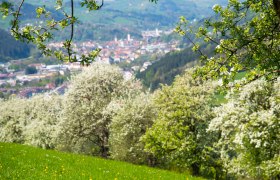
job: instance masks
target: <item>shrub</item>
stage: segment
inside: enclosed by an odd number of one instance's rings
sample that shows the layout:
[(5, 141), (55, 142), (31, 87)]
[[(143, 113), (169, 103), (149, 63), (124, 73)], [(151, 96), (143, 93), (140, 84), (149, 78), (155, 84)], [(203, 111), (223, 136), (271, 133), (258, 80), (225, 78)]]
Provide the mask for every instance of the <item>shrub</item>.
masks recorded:
[(129, 91), (138, 90), (142, 88), (140, 84), (133, 80), (125, 80), (120, 69), (114, 66), (96, 63), (95, 63), (89, 67), (85, 68), (83, 72), (72, 78), (69, 89), (65, 95), (63, 111), (63, 117), (60, 125), (61, 127), (61, 134), (60, 149), (89, 154), (99, 155), (107, 158), (109, 149), (108, 145), (109, 131), (109, 125), (111, 121), (111, 115), (106, 110), (106, 108), (111, 101), (116, 98), (125, 97)]
[(194, 175), (200, 174), (214, 177), (222, 173), (219, 172), (220, 166), (216, 159), (217, 156), (213, 149), (212, 145), (217, 137), (214, 133), (206, 133), (206, 130), (210, 121), (213, 117), (210, 106), (210, 101), (213, 94), (213, 88), (211, 83), (207, 84), (200, 79), (193, 79), (192, 74), (193, 70), (189, 70), (181, 77), (177, 77), (171, 86), (163, 86), (162, 90), (156, 93), (155, 103), (158, 111), (158, 116), (153, 125), (144, 136), (145, 147), (148, 152), (152, 153), (159, 159), (159, 163), (165, 165), (165, 167), (173, 169), (181, 169), (183, 170), (190, 169)]
[(220, 133), (220, 138), (217, 144), (221, 149), (221, 157), (228, 172), (241, 177), (257, 178), (258, 179), (278, 177), (279, 179), (280, 173), (279, 165), (280, 163), (280, 145), (280, 90), (280, 77), (275, 83), (269, 82), (263, 79), (257, 80), (243, 87), (239, 94), (232, 94), (229, 98), (229, 102), (215, 109), (215, 113), (217, 117), (212, 120), (209, 127), (209, 131), (214, 131)]
[(25, 144), (27, 144), (46, 149), (51, 149), (55, 148), (56, 141), (58, 133), (58, 124), (60, 120), (61, 116), (62, 101), (62, 97), (58, 96), (48, 96), (46, 93), (45, 95), (41, 95), (33, 97), (29, 100), (29, 106), (30, 110), (29, 114), (26, 119), (28, 123), (26, 125), (23, 129), (23, 133), (25, 140)]
[(32, 66), (29, 66), (25, 68), (25, 74), (27, 75), (32, 74), (36, 74), (38, 72), (36, 68)]
[(26, 99), (25, 99), (11, 98), (13, 99), (5, 100), (0, 100), (0, 141), (3, 142), (23, 143), (24, 142), (23, 129), (27, 122), (26, 117), (29, 113), (30, 110)]
[[(110, 134), (109, 138), (111, 159), (121, 160), (139, 164), (145, 164), (149, 163), (150, 158), (150, 154), (144, 151), (144, 143), (140, 141), (141, 136), (143, 136), (148, 128), (153, 124), (153, 120), (156, 114), (151, 99), (152, 98), (150, 94), (141, 93), (135, 97), (126, 98), (120, 101), (116, 101), (112, 103), (115, 113), (112, 118), (112, 121), (110, 125)], [(119, 106), (119, 109), (114, 107)]]
[(39, 95), (41, 96), (36, 96), (29, 99), (12, 98), (5, 101), (0, 102), (0, 141), (5, 142), (10, 142), (26, 144), (48, 149), (55, 147), (55, 143), (57, 136), (57, 125), (60, 119), (61, 105), (61, 97), (55, 96)]

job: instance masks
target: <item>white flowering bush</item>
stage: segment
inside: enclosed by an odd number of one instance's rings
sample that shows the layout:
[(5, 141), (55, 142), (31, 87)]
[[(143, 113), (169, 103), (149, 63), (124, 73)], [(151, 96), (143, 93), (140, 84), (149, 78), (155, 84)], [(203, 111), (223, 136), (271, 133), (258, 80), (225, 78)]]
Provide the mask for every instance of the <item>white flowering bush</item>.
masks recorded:
[(55, 148), (55, 143), (57, 136), (57, 125), (60, 119), (61, 105), (61, 97), (57, 96), (51, 96), (41, 95), (26, 99), (14, 98), (4, 101), (0, 101), (0, 142), (10, 142), (21, 143), (31, 145), (42, 148), (51, 149)]
[(120, 69), (115, 66), (97, 63), (94, 63), (88, 67), (80, 74), (72, 78), (70, 87), (65, 96), (63, 103), (63, 117), (60, 125), (61, 131), (60, 138), (58, 141), (59, 149), (67, 150), (75, 152), (96, 155), (107, 157), (109, 149), (108, 141), (109, 133), (109, 125), (111, 121), (111, 114), (105, 110), (113, 99), (127, 96), (128, 92), (133, 90), (142, 89), (141, 85), (136, 80), (125, 80)]
[(62, 97), (56, 95), (52, 96), (46, 95), (38, 95), (28, 100), (29, 106), (29, 113), (26, 117), (27, 124), (23, 127), (23, 133), (25, 141), (24, 143), (34, 146), (39, 147), (46, 149), (55, 149), (56, 141), (58, 133), (58, 124), (60, 120), (61, 116), (62, 108)]
[(210, 83), (205, 83), (200, 79), (192, 79), (193, 70), (189, 70), (181, 77), (177, 77), (171, 86), (164, 86), (161, 91), (157, 92), (155, 99), (155, 103), (158, 113), (158, 115), (153, 125), (142, 138), (143, 142), (145, 142), (145, 147), (147, 151), (153, 154), (158, 158), (158, 162), (168, 168), (182, 168), (183, 170), (190, 169), (194, 175), (202, 175), (216, 177), (218, 178), (222, 174), (220, 165), (215, 158), (216, 154), (213, 150), (212, 144), (217, 138), (214, 133), (206, 133), (206, 130), (210, 121), (213, 117), (213, 114), (209, 105), (214, 91), (213, 85)]
[[(148, 128), (153, 124), (153, 120), (155, 117), (156, 113), (152, 103), (152, 96), (149, 94), (141, 93), (141, 94), (124, 99), (112, 102), (111, 109), (115, 110), (115, 114), (113, 115), (111, 124), (110, 125), (110, 134), (109, 138), (110, 150), (110, 154), (113, 159), (126, 161), (139, 164), (144, 164), (150, 163), (151, 159), (150, 154), (144, 151), (144, 143), (140, 141), (141, 136), (143, 136)], [(118, 108), (115, 107), (118, 106)]]
[(239, 94), (232, 94), (229, 98), (228, 103), (222, 105), (222, 106), (215, 109), (216, 117), (211, 122), (209, 126), (209, 131), (220, 132), (220, 138), (217, 144), (221, 149), (221, 157), (228, 172), (241, 177), (258, 178), (271, 178), (280, 176), (280, 116), (280, 77), (276, 82), (268, 82), (263, 79), (257, 80), (243, 87)]
[(13, 99), (5, 100), (0, 100), (0, 140), (1, 142), (5, 142), (24, 143), (23, 128), (27, 123), (27, 119), (26, 116), (28, 116), (30, 112), (30, 108), (29, 107), (26, 99), (11, 98)]

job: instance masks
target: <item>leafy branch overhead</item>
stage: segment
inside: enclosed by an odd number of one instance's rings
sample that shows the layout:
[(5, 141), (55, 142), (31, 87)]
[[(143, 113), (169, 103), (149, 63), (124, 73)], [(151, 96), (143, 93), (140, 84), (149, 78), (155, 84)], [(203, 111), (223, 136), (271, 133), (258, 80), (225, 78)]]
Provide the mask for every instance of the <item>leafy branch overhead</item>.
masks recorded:
[[(38, 49), (41, 50), (44, 55), (49, 56), (53, 55), (58, 59), (62, 61), (69, 62), (81, 62), (81, 64), (87, 65), (94, 61), (94, 60), (98, 55), (101, 49), (98, 48), (86, 55), (85, 54), (78, 56), (73, 47), (74, 30), (75, 24), (79, 23), (77, 18), (74, 13), (74, 0), (70, 0), (70, 12), (68, 12), (64, 9), (68, 8), (63, 2), (63, 0), (56, 0), (54, 6), (55, 10), (60, 12), (63, 14), (63, 18), (59, 19), (54, 18), (51, 12), (44, 6), (37, 7), (36, 12), (36, 17), (45, 23), (31, 25), (23, 24), (20, 19), (25, 0), (21, 0), (18, 4), (13, 4), (7, 1), (0, 2), (0, 12), (3, 18), (10, 16), (12, 17), (11, 24), (11, 34), (18, 40), (28, 42), (37, 45)], [(53, 34), (54, 30), (62, 30), (68, 27), (71, 29), (70, 33), (69, 38), (64, 41), (62, 50), (54, 50), (47, 47), (47, 42), (55, 38)], [(80, 6), (84, 7), (90, 11), (96, 10), (100, 10), (104, 4), (104, 0), (84, 0), (80, 2)], [(149, 0), (152, 2), (156, 2), (158, 0)]]
[[(184, 36), (188, 36), (189, 33), (194, 33), (198, 40), (196, 41), (191, 41), (193, 44), (193, 50), (201, 54), (201, 58), (203, 66), (197, 71), (197, 75), (201, 75), (207, 78), (221, 79), (224, 86), (225, 85), (230, 85), (230, 82), (234, 80), (236, 75), (241, 71), (246, 71), (246, 80), (235, 84), (237, 87), (261, 77), (265, 77), (271, 80), (275, 80), (280, 73), (280, 25), (279, 27), (280, 21), (278, 16), (280, 15), (279, 6), (279, 0), (262, 0), (258, 1), (246, 0), (247, 1), (230, 0), (226, 8), (219, 5), (214, 5), (213, 10), (218, 15), (205, 21), (204, 26), (194, 32), (184, 17), (182, 17), (176, 29), (177, 32)], [(207, 56), (200, 50), (201, 43), (208, 43), (216, 45), (215, 54), (212, 58)]]

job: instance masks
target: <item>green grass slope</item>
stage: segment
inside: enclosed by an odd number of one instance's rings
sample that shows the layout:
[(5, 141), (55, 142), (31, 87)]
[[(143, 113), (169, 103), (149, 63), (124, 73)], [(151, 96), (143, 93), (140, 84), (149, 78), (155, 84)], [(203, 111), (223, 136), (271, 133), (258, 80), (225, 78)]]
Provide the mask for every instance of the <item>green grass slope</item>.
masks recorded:
[(102, 159), (93, 157), (60, 152), (49, 150), (45, 150), (28, 146), (8, 143), (0, 143), (0, 179), (68, 179), (101, 179), (103, 180), (108, 179), (112, 180), (133, 179), (147, 179), (151, 180), (154, 179), (158, 180), (163, 179), (177, 180), (184, 179), (200, 179), (198, 178), (194, 178), (185, 174), (181, 174), (147, 167), (134, 165), (128, 163)]

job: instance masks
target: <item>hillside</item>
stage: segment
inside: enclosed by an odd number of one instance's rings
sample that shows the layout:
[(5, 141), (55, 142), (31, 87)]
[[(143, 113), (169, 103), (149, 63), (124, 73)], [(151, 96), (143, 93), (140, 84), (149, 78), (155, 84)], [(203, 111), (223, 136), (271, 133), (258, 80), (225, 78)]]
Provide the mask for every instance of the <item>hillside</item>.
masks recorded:
[[(167, 54), (158, 61), (154, 63), (150, 66), (144, 71), (143, 72), (139, 72), (136, 76), (137, 78), (141, 79), (144, 85), (152, 90), (154, 90), (160, 87), (160, 84), (166, 84), (170, 85), (173, 81), (175, 77), (176, 76), (184, 72), (186, 68), (192, 67), (196, 65), (199, 61), (199, 57), (200, 57), (198, 53), (193, 52), (191, 47), (190, 47), (181, 51), (175, 52), (171, 52)], [(209, 55), (210, 54), (211, 54), (214, 47), (213, 45), (206, 45), (208, 46), (203, 46), (201, 47), (204, 53)]]
[(108, 160), (86, 156), (59, 152), (48, 150), (44, 150), (23, 145), (4, 143), (0, 143), (0, 179), (73, 179), (125, 179), (166, 179), (175, 180), (196, 179), (201, 179), (199, 178), (193, 178), (184, 174), (179, 174), (172, 172), (141, 166), (138, 166), (127, 163)]
[(104, 8), (97, 12), (87, 13), (80, 13), (85, 11), (85, 8), (77, 8), (77, 13), (83, 22), (89, 22), (101, 24), (121, 24), (130, 26), (134, 26), (142, 29), (155, 28), (173, 28), (175, 24), (180, 16), (184, 16), (191, 20), (195, 19), (199, 19), (210, 16), (212, 12), (212, 6), (217, 3), (226, 4), (224, 3), (228, 1), (215, 0), (208, 2), (203, 1), (183, 0), (159, 0), (157, 4), (149, 2), (148, 0), (128, 0), (120, 1), (113, 0), (105, 2)]
[(0, 63), (9, 61), (10, 59), (14, 59), (25, 58), (29, 56), (30, 55), (31, 45), (28, 45), (24, 43), (17, 41), (7, 32), (1, 29), (0, 30)]
[[(215, 4), (226, 4), (228, 0), (217, 0), (209, 1), (201, 0), (197, 1), (191, 0), (159, 0), (158, 3), (152, 3), (147, 0), (121, 0), (123, 1), (109, 0), (111, 1), (106, 1), (102, 9), (97, 11), (88, 12), (87, 9), (80, 6), (79, 1), (75, 1), (75, 13), (80, 22), (80, 26), (76, 28), (77, 40), (89, 40), (87, 39), (95, 40), (106, 39), (109, 34), (110, 38), (115, 36), (124, 37), (129, 32), (134, 32), (133, 38), (137, 37), (141, 35), (141, 30), (153, 29), (157, 28), (162, 29), (172, 29), (178, 21), (180, 16), (185, 16), (188, 20), (200, 19), (211, 16), (213, 12), (211, 7)], [(54, 13), (54, 18), (58, 19), (62, 17), (61, 12), (54, 12), (53, 2), (32, 0), (25, 3), (22, 9), (22, 17), (23, 23), (33, 23), (37, 21), (35, 13), (30, 13), (35, 11), (36, 7), (45, 4), (48, 11)], [(58, 37), (62, 39), (68, 38), (69, 34), (67, 30), (63, 33), (59, 33)], [(70, 12), (70, 5), (69, 0), (64, 2), (65, 11)], [(3, 27), (8, 28), (8, 24), (4, 20), (0, 20), (0, 23)]]
[[(196, 1), (192, 0), (159, 0), (156, 4), (148, 1), (150, 0), (121, 0), (123, 1), (111, 0), (106, 1), (102, 9), (98, 11), (89, 12), (84, 8), (80, 7), (81, 0), (77, 0), (75, 3), (75, 8), (76, 16), (83, 22), (89, 22), (95, 24), (119, 24), (130, 25), (147, 29), (147, 28), (158, 27), (172, 27), (177, 21), (179, 16), (184, 16), (191, 20), (194, 19), (200, 19), (205, 17), (209, 17), (212, 12), (212, 6), (215, 4), (220, 4), (224, 5), (229, 1), (225, 0), (211, 0), (213, 1), (199, 0)], [(44, 4), (50, 9), (53, 9), (53, 4), (47, 1), (39, 2), (36, 0), (32, 0), (27, 2), (36, 6)], [(64, 3), (66, 10), (70, 8), (70, 1), (66, 0)]]

